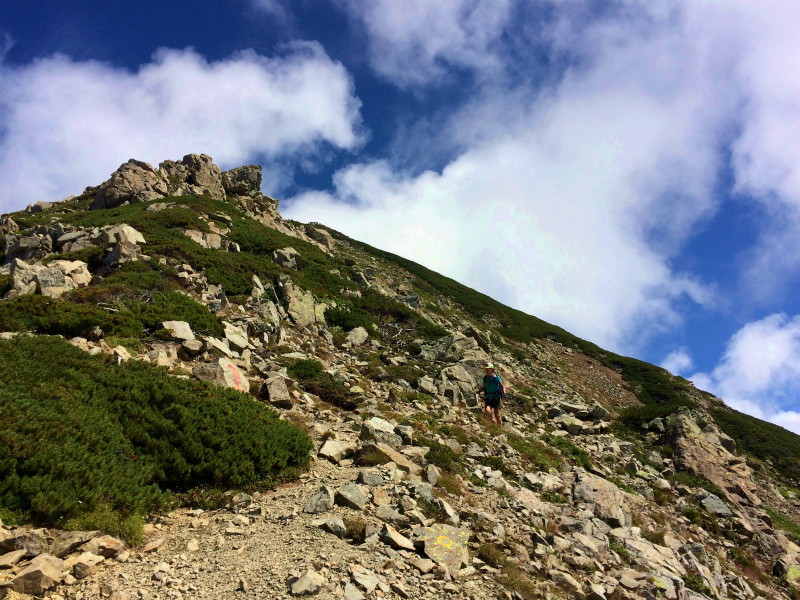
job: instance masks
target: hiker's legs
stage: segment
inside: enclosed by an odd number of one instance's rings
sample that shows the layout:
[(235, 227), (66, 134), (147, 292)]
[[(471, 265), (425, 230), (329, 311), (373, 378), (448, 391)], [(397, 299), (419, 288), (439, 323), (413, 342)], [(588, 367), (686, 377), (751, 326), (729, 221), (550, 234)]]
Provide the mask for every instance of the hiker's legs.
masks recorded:
[(495, 408), (494, 411), (495, 419), (499, 427), (502, 427), (503, 424), (500, 412), (500, 408)]
[(492, 410), (490, 405), (486, 403), (485, 408), (484, 415), (487, 421), (493, 422), (492, 414)]

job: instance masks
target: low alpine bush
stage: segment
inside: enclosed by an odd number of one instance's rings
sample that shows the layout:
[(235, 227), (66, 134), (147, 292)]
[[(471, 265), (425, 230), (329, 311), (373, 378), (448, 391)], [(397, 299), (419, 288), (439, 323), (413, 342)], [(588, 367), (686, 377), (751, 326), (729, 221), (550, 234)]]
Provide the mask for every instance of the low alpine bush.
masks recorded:
[(5, 519), (9, 516), (63, 528), (86, 522), (119, 524), (120, 531), (111, 532), (135, 538), (136, 517), (164, 506), (170, 499), (169, 491), (182, 491), (200, 485), (234, 487), (271, 486), (295, 477), (309, 464), (310, 438), (285, 421), (279, 420), (275, 411), (238, 392), (205, 383), (171, 377), (162, 369), (136, 360), (119, 365), (102, 357), (93, 357), (56, 337), (19, 336), (0, 343), (0, 480), (0, 511)]

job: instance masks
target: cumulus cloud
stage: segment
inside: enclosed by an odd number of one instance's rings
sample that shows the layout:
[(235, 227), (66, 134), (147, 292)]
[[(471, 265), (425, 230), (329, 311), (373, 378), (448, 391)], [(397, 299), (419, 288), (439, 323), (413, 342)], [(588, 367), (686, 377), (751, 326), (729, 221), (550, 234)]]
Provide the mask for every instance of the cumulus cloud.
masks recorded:
[(16, 210), (35, 200), (55, 200), (82, 191), (87, 184), (98, 184), (123, 162), (132, 157), (155, 163), (167, 158), (177, 159), (190, 152), (207, 152), (222, 166), (233, 167), (259, 156), (273, 185), (283, 183), (292, 170), (283, 168), (284, 161), (303, 159), (313, 161), (324, 145), (354, 149), (364, 140), (359, 115), (360, 105), (345, 67), (329, 58), (318, 43), (294, 43), (279, 57), (268, 58), (246, 50), (221, 61), (210, 62), (192, 50), (160, 50), (134, 73), (94, 61), (76, 62), (64, 56), (52, 56), (15, 69), (0, 63), (0, 211)]
[[(464, 149), (440, 172), (404, 173), (381, 161), (354, 165), (337, 174), (334, 193), (306, 193), (286, 204), (292, 218), (321, 220), (355, 237), (413, 259), (521, 309), (558, 324), (583, 337), (619, 351), (638, 352), (651, 335), (681, 324), (675, 301), (687, 297), (706, 305), (714, 302), (712, 290), (690, 274), (674, 271), (670, 262), (696, 227), (719, 207), (712, 191), (720, 164), (716, 143), (728, 124), (728, 99), (710, 102), (725, 87), (707, 76), (711, 65), (693, 59), (701, 48), (687, 42), (683, 29), (667, 26), (655, 33), (637, 24), (599, 25), (586, 39), (594, 40), (579, 65), (566, 71), (555, 86), (534, 90), (478, 89), (473, 100), (441, 127), (443, 137)], [(565, 45), (574, 34), (559, 28), (547, 34)], [(438, 143), (428, 137), (420, 145)]]
[(693, 368), (693, 362), (690, 354), (687, 348), (683, 347), (671, 352), (662, 362), (660, 366), (667, 370), (674, 375), (679, 375)]
[(425, 0), (405, 0), (401, 2), (364, 2), (360, 0), (339, 0), (351, 16), (365, 28), (368, 38), (370, 60), (377, 73), (401, 86), (411, 86), (429, 83), (448, 74), (448, 69), (459, 68), (480, 72), (496, 69), (500, 65), (497, 43), (511, 15), (512, 0), (443, 0), (432, 2)]
[(776, 313), (758, 321), (748, 323), (732, 336), (717, 367), (711, 373), (697, 373), (691, 377), (697, 387), (713, 392), (733, 408), (775, 423), (800, 434), (800, 415), (796, 400), (800, 392), (800, 315), (790, 317), (782, 313)]
[[(691, 192), (668, 177), (659, 176), (658, 165), (668, 162), (678, 171), (693, 172), (711, 158), (702, 152), (685, 153), (686, 137), (692, 130), (691, 111), (661, 105), (642, 95), (618, 99), (614, 90), (586, 98), (580, 85), (513, 124), (515, 130), (474, 145), (439, 173), (429, 171), (416, 175), (394, 172), (386, 161), (354, 165), (336, 174), (334, 193), (309, 192), (287, 202), (286, 214), (301, 220), (319, 220), (357, 238), (415, 260), (509, 304), (563, 326), (577, 334), (614, 349), (630, 349), (656, 331), (681, 321), (671, 302), (686, 295), (699, 302), (709, 302), (709, 291), (691, 276), (671, 271), (667, 255), (652, 248), (647, 239), (656, 231), (664, 231), (655, 218), (663, 195), (683, 196)], [(682, 216), (693, 210), (695, 218), (709, 208), (703, 194), (686, 201)], [(678, 219), (669, 219), (669, 230)]]

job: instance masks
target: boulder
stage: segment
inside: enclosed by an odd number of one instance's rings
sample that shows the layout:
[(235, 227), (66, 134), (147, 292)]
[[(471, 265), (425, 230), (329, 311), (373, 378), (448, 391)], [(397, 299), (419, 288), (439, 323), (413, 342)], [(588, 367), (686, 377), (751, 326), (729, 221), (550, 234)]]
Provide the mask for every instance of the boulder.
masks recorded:
[(422, 546), (426, 555), (438, 564), (447, 567), (452, 574), (458, 571), (462, 565), (467, 565), (469, 561), (468, 547), (469, 531), (441, 523), (421, 529), (416, 537), (416, 543)]
[(35, 557), (48, 552), (50, 547), (50, 541), (47, 536), (47, 531), (43, 529), (33, 530), (22, 528), (11, 530), (11, 534), (0, 541), (0, 548), (7, 551), (24, 550), (26, 557)]
[(262, 167), (259, 165), (245, 165), (222, 173), (221, 178), (221, 182), (224, 190), (227, 195), (238, 196), (252, 195), (260, 191), (262, 180)]
[(334, 493), (328, 486), (322, 486), (308, 500), (304, 509), (304, 513), (317, 514), (327, 512), (333, 508), (334, 502)]
[(83, 544), (98, 536), (100, 532), (94, 531), (71, 531), (60, 534), (53, 542), (49, 553), (61, 559)]
[(377, 442), (383, 443), (396, 448), (402, 445), (402, 440), (400, 436), (395, 433), (395, 426), (385, 420), (378, 417), (373, 417), (362, 423), (361, 438), (367, 440), (374, 440)]
[(288, 247), (284, 248), (278, 249), (273, 252), (273, 260), (280, 266), (295, 270), (302, 268), (302, 260), (300, 254), (293, 247)]
[(325, 578), (320, 574), (313, 570), (308, 570), (303, 573), (295, 581), (291, 583), (291, 594), (295, 596), (312, 595), (318, 594), (325, 585)]
[(249, 341), (247, 333), (245, 330), (232, 324), (227, 322), (223, 322), (224, 328), (224, 334), (225, 338), (228, 342), (229, 347), (233, 350), (240, 353), (249, 347)]
[(83, 552), (75, 561), (72, 568), (73, 575), (77, 579), (84, 579), (94, 574), (97, 570), (98, 565), (105, 560), (103, 556), (97, 555), (90, 552)]
[(93, 538), (78, 548), (83, 552), (87, 552), (108, 558), (117, 556), (120, 553), (125, 550), (126, 546), (121, 540), (108, 535), (104, 535)]
[(153, 168), (150, 164), (135, 159), (131, 159), (116, 170), (109, 180), (100, 185), (90, 209), (93, 210), (114, 208), (123, 204), (148, 201), (168, 195), (167, 182)]
[(269, 402), (274, 407), (288, 410), (293, 407), (293, 402), (284, 378), (276, 374), (266, 380), (262, 385), (260, 392), (261, 398)]
[(210, 363), (206, 363), (196, 364), (193, 369), (193, 374), (196, 378), (210, 382), (216, 385), (231, 388), (241, 392), (249, 393), (249, 381), (240, 368), (229, 359), (225, 358), (218, 358)]
[(381, 541), (393, 548), (397, 550), (405, 550), (414, 551), (415, 547), (413, 543), (390, 525), (384, 524), (378, 534)]
[(195, 337), (189, 324), (183, 321), (165, 321), (161, 323), (162, 328), (168, 331), (172, 340), (181, 342), (195, 340)]
[(335, 504), (356, 510), (363, 511), (367, 503), (367, 499), (360, 487), (354, 483), (349, 483), (338, 489), (335, 494), (334, 499)]
[(343, 459), (352, 455), (355, 451), (355, 443), (339, 441), (332, 439), (327, 439), (319, 451), (319, 455), (329, 459), (330, 460), (335, 463), (339, 463)]
[(119, 243), (127, 243), (133, 245), (146, 243), (145, 239), (141, 233), (127, 224), (119, 224), (108, 228), (104, 228), (101, 232), (101, 241), (103, 245), (111, 245)]
[(626, 494), (614, 484), (600, 477), (587, 473), (577, 473), (573, 491), (573, 496), (576, 502), (583, 502), (594, 505), (594, 511), (596, 516), (614, 527), (626, 527), (631, 525), (631, 513), (625, 510)]
[[(19, 593), (37, 595), (43, 595), (47, 590), (51, 589), (61, 582), (63, 563), (59, 559), (50, 556), (49, 559), (41, 560), (33, 562), (18, 573), (11, 583), (11, 589)], [(48, 555), (42, 555), (43, 558)]]
[(713, 494), (710, 494), (700, 502), (710, 515), (725, 517), (732, 516), (732, 513), (729, 507), (717, 496)]
[(333, 238), (329, 232), (321, 227), (317, 227), (308, 223), (305, 228), (306, 234), (312, 239), (318, 242), (328, 249), (333, 249), (335, 245)]
[[(346, 527), (340, 516), (333, 516), (326, 518), (320, 519), (313, 521), (312, 525), (319, 527), (324, 530), (335, 535), (340, 538), (344, 538), (347, 532)], [(307, 510), (304, 512), (313, 512), (308, 510)]]
[(350, 331), (347, 336), (346, 340), (346, 344), (352, 347), (357, 347), (361, 345), (368, 340), (369, 335), (364, 327), (357, 327)]
[(118, 242), (106, 256), (104, 259), (103, 264), (108, 267), (121, 264), (128, 262), (133, 262), (138, 260), (141, 253), (141, 249), (138, 245), (127, 242)]

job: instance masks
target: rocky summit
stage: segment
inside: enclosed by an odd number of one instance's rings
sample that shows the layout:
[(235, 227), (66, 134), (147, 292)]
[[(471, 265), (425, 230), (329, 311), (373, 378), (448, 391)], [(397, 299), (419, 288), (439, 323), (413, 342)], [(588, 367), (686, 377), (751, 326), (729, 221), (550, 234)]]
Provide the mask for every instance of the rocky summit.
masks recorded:
[[(282, 219), (277, 200), (261, 194), (261, 168), (253, 164), (224, 172), (206, 155), (191, 154), (156, 168), (132, 158), (102, 183), (62, 202), (42, 201), (0, 219), (0, 473), (0, 598), (110, 599), (323, 598), (580, 599), (797, 599), (800, 595), (800, 437), (737, 412), (709, 394), (657, 367), (608, 352), (536, 318), (516, 311), (419, 265), (341, 235), (318, 223), (300, 224)], [(493, 361), (507, 386), (502, 428), (483, 419), (479, 390), (486, 361)]]

